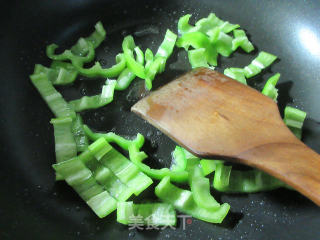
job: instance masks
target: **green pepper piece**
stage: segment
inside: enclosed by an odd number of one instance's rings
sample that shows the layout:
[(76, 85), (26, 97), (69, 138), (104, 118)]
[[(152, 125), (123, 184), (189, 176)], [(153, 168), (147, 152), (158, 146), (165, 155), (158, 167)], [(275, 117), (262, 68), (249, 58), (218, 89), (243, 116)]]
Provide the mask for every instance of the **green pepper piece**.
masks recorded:
[(203, 159), (200, 160), (200, 165), (203, 172), (204, 176), (206, 176), (211, 173), (215, 171), (216, 169), (217, 164), (224, 162), (220, 160)]
[(90, 207), (94, 211), (98, 217), (102, 218), (106, 216), (115, 210), (117, 202), (106, 190), (96, 182), (92, 175), (92, 173), (84, 164), (78, 157), (53, 165), (53, 167), (57, 173), (63, 177), (66, 181), (80, 196)]
[[(172, 181), (183, 183), (186, 183), (188, 180), (188, 171), (171, 171), (167, 168), (157, 169), (153, 169), (148, 166), (142, 162), (147, 156), (144, 152), (140, 152), (140, 149), (144, 143), (144, 137), (140, 134), (137, 135), (136, 139), (132, 140), (127, 140), (111, 132), (107, 133), (94, 133), (90, 130), (88, 126), (84, 125), (84, 129), (87, 135), (90, 139), (94, 141), (102, 137), (108, 142), (112, 142), (117, 144), (123, 149), (129, 152), (130, 159), (134, 165), (138, 167), (144, 173), (152, 178), (160, 180), (169, 175), (172, 179)], [(190, 163), (186, 165), (191, 165)]]
[(177, 39), (177, 35), (173, 33), (173, 32), (168, 29), (167, 30), (164, 39), (160, 45), (155, 56), (155, 58), (162, 57), (166, 59), (168, 59), (172, 53)]
[[(53, 125), (54, 129), (55, 146), (56, 160), (57, 163), (65, 161), (75, 157), (77, 154), (76, 144), (73, 136), (72, 129), (72, 118), (68, 117), (60, 117), (62, 118), (51, 119), (50, 123)], [(56, 175), (56, 180), (61, 180), (63, 179), (61, 175)]]
[(40, 64), (36, 64), (35, 66), (34, 73), (35, 74), (43, 73), (47, 75), (49, 80), (55, 85), (66, 85), (72, 83), (76, 78), (78, 73), (75, 69), (72, 64), (68, 63), (65, 64), (71, 65), (68, 68), (59, 66), (48, 68)]
[(221, 223), (227, 214), (230, 208), (230, 205), (226, 203), (222, 204), (219, 208), (215, 209), (209, 209), (203, 208), (197, 205), (193, 197), (193, 195), (190, 191), (179, 188), (175, 186), (170, 183), (170, 178), (171, 177), (167, 176), (161, 180), (159, 184), (155, 188), (155, 192), (156, 196), (166, 203), (171, 204), (178, 210), (184, 213), (191, 215), (191, 216), (207, 222), (216, 223)]
[(117, 90), (121, 91), (127, 89), (128, 87), (135, 78), (136, 76), (129, 68), (125, 68), (120, 74), (118, 77), (116, 87), (115, 85), (115, 90)]
[(55, 44), (48, 45), (46, 51), (48, 57), (52, 59), (61, 61), (66, 60), (70, 60), (74, 66), (83, 66), (83, 64), (92, 61), (94, 57), (95, 53), (94, 49), (98, 47), (105, 38), (106, 32), (101, 22), (98, 22), (95, 26), (95, 31), (89, 36), (85, 38), (80, 38), (74, 46), (72, 46), (70, 50), (66, 50), (61, 54), (57, 54), (59, 55), (54, 54), (56, 48), (59, 46)]
[(218, 54), (216, 49), (212, 44), (208, 37), (203, 33), (199, 32), (191, 32), (183, 35), (178, 39), (176, 44), (178, 47), (182, 47), (186, 49), (187, 51), (191, 45), (194, 49), (203, 48), (207, 51), (205, 51), (205, 56), (207, 60), (207, 61), (210, 65), (215, 66), (217, 65), (217, 58)]
[(301, 139), (302, 135), (302, 127), (307, 114), (306, 113), (306, 112), (299, 110), (299, 109), (288, 106), (286, 106), (284, 113), (284, 121), (285, 123), (288, 127), (298, 139)]
[(191, 16), (190, 14), (185, 15), (179, 19), (178, 24), (178, 31), (181, 35), (192, 32), (201, 32), (207, 34), (208, 34), (208, 32), (214, 28), (219, 28), (222, 32), (227, 33), (228, 33), (239, 27), (241, 27), (237, 24), (232, 24), (227, 21), (224, 21), (218, 18), (214, 13), (210, 13), (208, 17), (207, 18), (203, 18), (196, 22), (195, 26), (193, 26), (189, 24), (189, 20)]
[(150, 90), (151, 90), (152, 86), (152, 82), (154, 79), (157, 73), (162, 72), (165, 66), (166, 62), (166, 58), (162, 57), (157, 57), (150, 65), (146, 73), (145, 84), (147, 89)]
[(133, 37), (130, 35), (126, 37), (125, 37), (122, 44), (122, 47), (124, 54), (127, 66), (134, 74), (143, 79), (145, 79), (145, 70), (143, 64), (144, 63), (140, 63), (136, 60), (135, 60), (133, 52), (136, 47)]
[(268, 79), (262, 91), (262, 95), (263, 94), (269, 97), (275, 101), (276, 103), (277, 101), (278, 93), (278, 89), (275, 87), (280, 77), (280, 73), (278, 73)]
[(266, 52), (262, 51), (258, 54), (258, 55), (249, 65), (244, 68), (244, 71), (246, 78), (250, 78), (257, 75), (258, 74), (264, 69), (272, 64), (277, 58), (276, 56)]
[(121, 182), (125, 183), (128, 187), (133, 188), (135, 195), (138, 195), (149, 186), (154, 182), (149, 177), (144, 174), (132, 163), (125, 157), (106, 142), (105, 138), (101, 138), (97, 140), (103, 139), (103, 147), (104, 145), (103, 152), (103, 156), (99, 157), (96, 156), (97, 160), (103, 165), (108, 168), (119, 178)]
[(215, 44), (216, 48), (218, 53), (222, 55), (222, 56), (229, 57), (232, 52), (233, 52), (232, 46), (232, 42), (233, 38), (228, 35), (221, 31), (220, 30), (218, 37), (218, 38), (214, 44)]
[(99, 161), (109, 150), (109, 146), (105, 140), (102, 138), (97, 140), (89, 146), (87, 150), (77, 157), (89, 168), (92, 173), (95, 180), (109, 192), (112, 197), (119, 201), (124, 201), (128, 199), (134, 192), (133, 188), (129, 187), (120, 180), (110, 169), (106, 167)]
[[(55, 60), (62, 61), (67, 60), (71, 61), (73, 65), (77, 68), (79, 68), (79, 66), (83, 66), (83, 64), (92, 61), (94, 57), (95, 53), (93, 45), (89, 42), (84, 39), (85, 38), (80, 38), (76, 44), (80, 50), (79, 51), (79, 55), (77, 55), (70, 50), (69, 49), (60, 54), (56, 54), (54, 53), (58, 46), (57, 44), (52, 44), (47, 46), (46, 51), (47, 55), (50, 59)], [(86, 55), (82, 54), (82, 52), (86, 52)]]
[(284, 113), (284, 120), (287, 126), (297, 128), (302, 128), (304, 120), (305, 120), (307, 114), (303, 111), (296, 108), (294, 108), (290, 106), (286, 106)]
[(261, 171), (256, 169), (243, 171), (236, 170), (232, 170), (232, 166), (226, 166), (225, 167), (223, 163), (219, 163), (216, 167), (213, 184), (214, 188), (222, 192), (241, 193), (249, 193), (263, 191), (272, 190), (277, 188), (287, 186), (283, 182)]
[(188, 53), (188, 58), (190, 63), (192, 67), (192, 68), (203, 67), (209, 67), (205, 54), (205, 48), (197, 48), (199, 49), (189, 50)]
[(49, 107), (50, 109), (57, 118), (64, 117), (68, 117), (75, 118), (76, 115), (69, 105), (63, 98), (61, 94), (57, 91), (49, 80), (47, 75), (43, 73), (39, 73), (41, 74), (34, 74), (30, 76), (31, 81), (38, 91)]
[(225, 75), (242, 83), (246, 85), (247, 85), (247, 82), (245, 76), (244, 70), (241, 68), (226, 68), (224, 71), (224, 75)]
[(172, 153), (172, 163), (170, 169), (172, 171), (182, 171), (186, 169), (187, 165), (187, 160), (184, 152), (182, 147), (178, 146), (177, 145), (175, 149)]
[(123, 71), (126, 66), (126, 62), (124, 56), (124, 54), (118, 54), (116, 57), (116, 64), (109, 68), (107, 68), (103, 69), (101, 66), (99, 62), (95, 62), (95, 64), (90, 68), (83, 68), (82, 64), (76, 64), (74, 65), (76, 69), (81, 75), (92, 78), (97, 77), (103, 77), (105, 78), (116, 77)]
[(95, 109), (106, 105), (113, 101), (115, 87), (116, 85), (116, 80), (107, 80), (105, 85), (103, 86), (102, 91), (100, 95), (89, 96), (85, 96), (79, 99), (73, 100), (69, 102), (70, 105), (73, 110), (77, 112), (90, 109)]
[(239, 47), (241, 47), (244, 51), (248, 53), (254, 50), (254, 46), (252, 44), (248, 39), (244, 30), (233, 30), (233, 34), (235, 38), (232, 41), (232, 50), (234, 51)]
[(208, 178), (204, 177), (202, 170), (199, 166), (195, 166), (189, 173), (189, 183), (190, 187), (194, 200), (198, 206), (211, 210), (215, 210), (219, 208), (220, 204), (216, 201), (210, 193), (210, 183)]
[(106, 36), (106, 32), (101, 22), (100, 21), (96, 23), (95, 27), (95, 31), (89, 36), (85, 38), (88, 41), (92, 44), (94, 48), (97, 48), (105, 38)]
[(149, 62), (147, 62), (146, 67), (146, 74), (145, 83), (147, 90), (151, 90), (152, 86), (152, 82), (154, 79), (157, 73), (160, 73), (164, 71), (167, 59), (169, 58), (173, 51), (178, 36), (168, 29), (167, 30), (164, 39), (160, 45), (155, 56), (154, 55), (154, 59), (151, 63), (151, 58), (153, 58), (152, 53), (146, 51), (146, 54), (147, 52), (149, 56), (147, 56)]
[(154, 56), (152, 51), (148, 48), (147, 48), (145, 52), (145, 67), (146, 71), (148, 70), (151, 64), (154, 60)]
[(117, 207), (117, 220), (118, 222), (126, 225), (131, 224), (147, 225), (160, 226), (172, 226), (176, 225), (176, 213), (172, 205), (165, 203), (155, 203), (135, 204), (131, 201), (132, 202), (118, 202)]
[(77, 114), (75, 119), (74, 119), (72, 127), (72, 132), (74, 137), (75, 143), (76, 141), (77, 152), (82, 152), (86, 150), (89, 144), (88, 143), (88, 139), (84, 131), (83, 126), (83, 122), (82, 118), (80, 114)]

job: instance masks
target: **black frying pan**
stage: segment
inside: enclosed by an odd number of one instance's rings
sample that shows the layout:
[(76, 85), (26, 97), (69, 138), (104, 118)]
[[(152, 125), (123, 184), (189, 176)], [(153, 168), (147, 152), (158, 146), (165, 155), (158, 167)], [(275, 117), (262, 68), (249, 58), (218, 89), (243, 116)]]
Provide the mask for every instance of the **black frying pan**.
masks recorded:
[[(168, 228), (161, 231), (129, 231), (128, 227), (117, 223), (114, 213), (101, 221), (65, 183), (55, 183), (51, 164), (55, 162), (54, 152), (53, 131), (49, 121), (52, 115), (28, 79), (35, 63), (49, 64), (44, 52), (46, 44), (54, 42), (64, 47), (70, 47), (75, 40), (90, 33), (95, 22), (102, 20), (108, 32), (107, 39), (98, 50), (97, 57), (105, 66), (113, 64), (115, 54), (121, 51), (121, 42), (124, 35), (136, 33), (136, 42), (144, 48), (148, 46), (155, 50), (159, 44), (167, 28), (176, 31), (176, 19), (187, 13), (192, 13), (196, 19), (207, 16), (210, 12), (214, 12), (220, 17), (233, 23), (238, 23), (247, 30), (258, 50), (264, 50), (278, 55), (280, 59), (270, 70), (264, 72), (255, 79), (253, 85), (258, 88), (262, 88), (264, 80), (274, 72), (281, 72), (279, 105), (282, 111), (287, 102), (309, 112), (304, 131), (304, 141), (316, 151), (320, 152), (320, 109), (318, 105), (320, 101), (320, 72), (319, 68), (320, 58), (320, 1), (253, 1), (209, 0), (119, 1), (80, 0), (58, 1), (40, 1), (7, 1), (1, 8), (1, 21), (0, 44), (1, 48), (0, 69), (1, 78), (0, 97), (1, 158), (0, 169), (0, 239), (154, 239), (252, 239), (256, 240), (271, 239), (300, 239), (309, 240), (320, 239), (320, 208), (296, 192), (282, 189), (265, 193), (234, 195), (216, 194), (221, 201), (231, 203), (231, 212), (221, 225), (210, 224), (195, 219), (183, 229), (182, 220), (175, 230)], [(126, 92), (117, 92), (115, 102), (96, 111), (88, 111), (83, 114), (86, 123), (97, 130), (114, 131), (119, 134), (132, 136), (139, 132), (147, 136), (146, 150), (154, 161), (153, 167), (168, 165), (171, 159), (170, 154), (175, 144), (129, 111), (131, 105), (141, 97), (144, 82), (137, 80)], [(189, 68), (183, 51), (176, 50), (169, 61), (167, 70), (155, 79), (155, 88), (169, 81)], [(75, 85), (61, 91), (68, 100), (79, 97), (84, 94), (91, 95), (99, 92), (103, 79), (95, 81), (77, 81)], [(256, 52), (251, 55), (236, 53), (230, 58), (221, 58), (219, 71), (227, 66), (245, 66)], [(152, 189), (143, 194), (142, 198), (152, 198)]]

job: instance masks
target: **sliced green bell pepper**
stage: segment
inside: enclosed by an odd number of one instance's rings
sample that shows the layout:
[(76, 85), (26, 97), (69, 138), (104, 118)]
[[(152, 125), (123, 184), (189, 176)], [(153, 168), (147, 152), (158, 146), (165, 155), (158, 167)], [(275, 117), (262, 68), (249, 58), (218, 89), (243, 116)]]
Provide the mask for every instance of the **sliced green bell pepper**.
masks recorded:
[(102, 87), (102, 91), (100, 95), (89, 96), (85, 96), (79, 99), (73, 100), (69, 102), (70, 107), (75, 111), (78, 112), (85, 110), (91, 109), (95, 109), (106, 105), (113, 101), (114, 92), (116, 84), (116, 80), (107, 80), (105, 85)]
[(74, 111), (69, 105), (63, 98), (61, 94), (57, 91), (49, 80), (47, 75), (43, 73), (39, 73), (41, 74), (34, 74), (30, 76), (30, 78), (33, 84), (36, 88), (53, 113), (57, 118), (64, 117), (70, 117), (74, 119), (76, 115)]
[(178, 210), (184, 213), (191, 215), (191, 216), (207, 222), (216, 223), (221, 223), (227, 214), (230, 208), (229, 204), (225, 203), (216, 209), (208, 209), (198, 206), (194, 199), (192, 192), (177, 187), (170, 183), (170, 176), (165, 176), (155, 188), (155, 192), (156, 196), (166, 203), (171, 204)]

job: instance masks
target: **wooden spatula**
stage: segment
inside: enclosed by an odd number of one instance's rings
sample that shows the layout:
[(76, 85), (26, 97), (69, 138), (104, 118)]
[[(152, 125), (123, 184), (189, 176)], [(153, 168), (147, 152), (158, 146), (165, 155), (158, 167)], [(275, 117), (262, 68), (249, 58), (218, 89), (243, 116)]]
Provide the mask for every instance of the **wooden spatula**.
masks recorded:
[(180, 145), (184, 147), (197, 156), (209, 158), (220, 158), (232, 160), (258, 168), (280, 179), (300, 192), (320, 206), (320, 156), (295, 137), (282, 121), (276, 102), (257, 91), (217, 72), (206, 68), (199, 68), (188, 73), (164, 86), (138, 102), (132, 107), (132, 111), (138, 114), (166, 134)]

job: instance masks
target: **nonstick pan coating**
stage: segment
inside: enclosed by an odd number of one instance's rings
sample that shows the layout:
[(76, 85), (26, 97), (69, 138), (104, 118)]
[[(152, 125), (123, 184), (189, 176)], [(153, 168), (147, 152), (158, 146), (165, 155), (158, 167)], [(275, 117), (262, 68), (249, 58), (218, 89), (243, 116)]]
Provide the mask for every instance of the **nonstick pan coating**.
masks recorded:
[[(107, 31), (107, 39), (97, 51), (97, 58), (106, 66), (110, 66), (114, 61), (114, 56), (121, 51), (121, 43), (124, 36), (133, 33), (138, 45), (156, 50), (168, 27), (175, 32), (178, 18), (187, 13), (193, 14), (193, 21), (214, 12), (221, 18), (240, 25), (246, 30), (258, 50), (263, 50), (277, 55), (280, 59), (271, 68), (252, 80), (251, 85), (260, 88), (271, 74), (278, 72), (282, 74), (279, 86), (280, 96), (279, 103), (281, 112), (286, 104), (290, 104), (308, 112), (308, 117), (304, 129), (304, 141), (316, 151), (320, 153), (320, 109), (318, 105), (320, 101), (320, 69), (320, 2), (295, 0), (287, 1), (247, 0), (243, 1), (221, 0), (213, 0), (113, 1), (86, 0), (48, 1), (8, 1), (1, 3), (0, 68), (1, 79), (0, 96), (1, 159), (0, 172), (0, 239), (64, 239), (224, 239), (241, 239), (264, 240), (274, 239), (289, 240), (300, 239), (309, 240), (320, 239), (320, 209), (307, 199), (293, 191), (283, 189), (255, 194), (217, 194), (217, 199), (231, 204), (231, 212), (221, 225), (211, 224), (195, 219), (183, 229), (182, 220), (175, 230), (169, 228), (159, 231), (152, 230), (138, 231), (117, 223), (114, 214), (99, 220), (73, 190), (64, 183), (56, 183), (51, 165), (55, 160), (54, 151), (53, 130), (48, 120), (53, 116), (30, 82), (28, 76), (32, 71), (35, 63), (50, 64), (45, 54), (45, 45), (55, 42), (63, 47), (68, 47), (81, 36), (85, 36), (92, 31), (95, 22), (101, 19)], [(170, 154), (175, 144), (162, 134), (129, 111), (130, 107), (145, 94), (142, 81), (137, 80), (127, 91), (117, 92), (113, 103), (96, 111), (89, 111), (82, 114), (86, 123), (97, 130), (104, 131), (112, 130), (121, 135), (132, 136), (139, 132), (147, 137), (146, 150), (151, 156), (149, 163), (154, 167), (169, 166), (171, 158)], [(189, 69), (185, 52), (176, 49), (169, 61), (165, 72), (157, 77), (154, 83), (156, 88), (185, 72)], [(81, 78), (74, 85), (60, 90), (67, 100), (98, 93), (104, 79), (88, 82)], [(220, 58), (220, 71), (227, 67), (244, 67), (257, 53), (247, 55), (237, 51), (231, 58)], [(152, 189), (139, 198), (152, 198)]]

